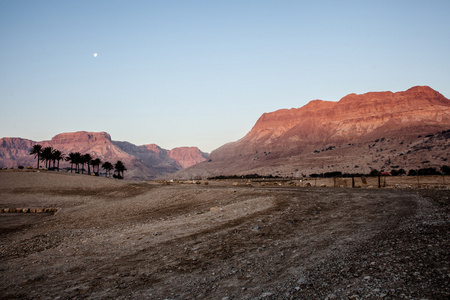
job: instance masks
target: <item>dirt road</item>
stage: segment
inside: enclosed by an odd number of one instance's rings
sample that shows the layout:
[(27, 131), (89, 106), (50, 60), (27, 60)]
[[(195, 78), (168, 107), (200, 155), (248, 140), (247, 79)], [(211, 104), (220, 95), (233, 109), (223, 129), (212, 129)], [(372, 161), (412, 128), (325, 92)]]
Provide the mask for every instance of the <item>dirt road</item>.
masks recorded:
[(56, 214), (0, 214), (0, 298), (7, 299), (251, 299), (448, 299), (450, 295), (449, 224), (450, 190), (407, 190), (283, 187), (235, 186), (212, 182), (208, 185), (176, 184), (165, 185), (143, 182), (127, 182), (78, 175), (43, 173), (0, 173), (0, 208), (36, 208), (43, 207), (60, 208)]

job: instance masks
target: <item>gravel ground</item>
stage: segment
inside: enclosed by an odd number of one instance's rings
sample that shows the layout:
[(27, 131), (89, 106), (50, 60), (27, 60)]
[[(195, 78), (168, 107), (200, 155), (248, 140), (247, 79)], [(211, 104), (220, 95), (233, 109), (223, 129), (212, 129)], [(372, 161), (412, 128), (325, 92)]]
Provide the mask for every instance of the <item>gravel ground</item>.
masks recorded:
[(255, 186), (234, 186), (230, 184), (212, 182), (208, 185), (130, 182), (73, 174), (0, 172), (0, 208), (59, 208), (56, 214), (0, 213), (0, 299), (284, 299), (446, 299), (450, 298), (449, 227), (450, 190), (414, 190)]

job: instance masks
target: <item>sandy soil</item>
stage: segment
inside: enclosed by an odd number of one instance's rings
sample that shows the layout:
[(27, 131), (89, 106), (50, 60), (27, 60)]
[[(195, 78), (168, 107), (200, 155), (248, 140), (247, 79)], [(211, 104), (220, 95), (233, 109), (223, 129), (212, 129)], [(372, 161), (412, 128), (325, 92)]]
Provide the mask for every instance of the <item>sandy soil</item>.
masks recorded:
[(450, 295), (449, 224), (450, 190), (415, 190), (261, 186), (233, 186), (227, 183), (193, 184), (162, 184), (143, 182), (130, 182), (72, 174), (0, 172), (0, 208), (60, 208), (56, 214), (0, 214), (0, 299), (11, 299), (263, 299), (448, 299)]

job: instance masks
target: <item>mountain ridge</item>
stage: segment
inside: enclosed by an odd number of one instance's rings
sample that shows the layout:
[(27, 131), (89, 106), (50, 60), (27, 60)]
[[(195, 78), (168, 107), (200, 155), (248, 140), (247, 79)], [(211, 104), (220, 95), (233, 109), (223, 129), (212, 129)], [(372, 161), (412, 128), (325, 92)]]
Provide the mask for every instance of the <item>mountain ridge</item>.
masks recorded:
[[(170, 157), (170, 151), (174, 151), (183, 152), (184, 147), (176, 148), (169, 150), (163, 149), (155, 144), (137, 146), (131, 143), (112, 140), (110, 135), (106, 132), (99, 132), (77, 131), (78, 132), (61, 133), (54, 136), (51, 140), (41, 141), (39, 142), (21, 138), (11, 138), (5, 137), (0, 139), (0, 167), (4, 168), (15, 167), (19, 165), (26, 166), (36, 166), (36, 159), (29, 155), (30, 150), (35, 144), (39, 144), (44, 147), (50, 146), (66, 154), (72, 152), (89, 153), (94, 158), (99, 158), (103, 161), (109, 161), (114, 164), (117, 160), (123, 161), (128, 169), (124, 178), (133, 179), (146, 180), (153, 179), (166, 174), (175, 172), (184, 168), (184, 166), (191, 166), (200, 161), (207, 159), (208, 154), (200, 151), (197, 147), (189, 147), (189, 154), (182, 160), (178, 161), (177, 158)], [(67, 163), (62, 162), (60, 167), (68, 167)], [(189, 162), (189, 156), (194, 160)]]
[[(418, 167), (421, 162), (428, 161), (430, 165), (437, 165), (439, 160), (447, 161), (449, 155), (445, 151), (449, 145), (446, 138), (436, 141), (444, 150), (435, 150), (428, 153), (422, 152), (399, 156), (402, 151), (407, 152), (411, 150), (403, 147), (409, 143), (431, 143), (423, 140), (423, 136), (439, 133), (450, 129), (450, 100), (428, 86), (417, 86), (401, 92), (371, 92), (363, 94), (349, 94), (336, 102), (319, 100), (313, 100), (301, 108), (282, 109), (262, 114), (250, 131), (242, 138), (234, 142), (228, 143), (211, 152), (209, 160), (177, 174), (182, 177), (186, 174), (201, 176), (234, 175), (257, 173), (289, 176), (302, 170), (306, 173), (319, 172), (323, 164), (327, 170), (339, 168), (343, 171), (354, 172), (385, 168), (391, 165), (401, 165), (405, 167)], [(390, 153), (381, 155), (368, 146), (383, 138), (385, 146), (379, 152), (389, 149)], [(398, 162), (395, 164), (387, 164), (381, 160)], [(334, 151), (320, 151), (331, 147)], [(358, 158), (358, 154), (371, 157)], [(405, 157), (410, 158), (409, 164), (405, 162)], [(388, 139), (391, 144), (385, 144)], [(354, 149), (349, 148), (350, 143)]]
[[(128, 142), (113, 141), (108, 133), (77, 132), (60, 134), (47, 141), (42, 142), (43, 146), (52, 146), (66, 153), (76, 151), (93, 154), (97, 156), (123, 160), (127, 166), (129, 179), (154, 179), (160, 176), (177, 178), (248, 174), (253, 173), (288, 176), (336, 170), (347, 172), (362, 172), (367, 173), (373, 169), (437, 167), (447, 162), (449, 158), (450, 138), (450, 100), (428, 86), (415, 86), (405, 91), (395, 92), (370, 92), (362, 94), (349, 94), (337, 101), (312, 100), (301, 108), (282, 109), (262, 114), (250, 131), (239, 140), (227, 143), (216, 149), (209, 155), (194, 147), (182, 147), (166, 150), (155, 144), (137, 146)], [(0, 163), (32, 165), (32, 157), (28, 155), (29, 148), (35, 142), (25, 139), (2, 138), (0, 145)], [(77, 145), (71, 145), (71, 141), (78, 141)]]

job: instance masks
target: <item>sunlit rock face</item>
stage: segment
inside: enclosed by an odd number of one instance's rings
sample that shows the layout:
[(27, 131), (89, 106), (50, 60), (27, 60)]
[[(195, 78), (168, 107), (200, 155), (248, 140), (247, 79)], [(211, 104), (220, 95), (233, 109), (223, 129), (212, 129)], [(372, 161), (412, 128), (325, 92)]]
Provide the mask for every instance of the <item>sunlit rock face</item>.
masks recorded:
[(180, 164), (183, 169), (187, 168), (204, 161), (208, 159), (209, 155), (206, 153), (202, 152), (196, 147), (179, 147), (173, 149), (169, 151), (169, 156)]
[[(210, 156), (210, 161), (195, 166), (189, 170), (190, 174), (211, 175), (261, 173), (289, 175), (300, 172), (308, 173), (324, 169), (340, 169), (350, 172), (369, 171), (374, 168), (387, 168), (398, 165), (404, 168), (419, 167), (421, 162), (428, 161), (436, 166), (445, 162), (448, 155), (445, 150), (448, 141), (443, 134), (438, 138), (438, 133), (450, 129), (450, 100), (428, 86), (418, 86), (401, 92), (371, 92), (359, 95), (349, 94), (337, 102), (315, 100), (300, 108), (284, 109), (262, 115), (248, 134), (238, 141), (227, 144), (213, 151)], [(415, 144), (433, 143), (433, 147), (426, 152), (411, 149)], [(432, 134), (434, 140), (426, 141), (425, 136)]]
[[(89, 153), (93, 159), (98, 158), (103, 162), (108, 161), (114, 163), (120, 160), (124, 163), (127, 169), (125, 175), (126, 179), (137, 179), (142, 180), (154, 179), (160, 176), (173, 173), (182, 169), (186, 166), (190, 166), (207, 159), (208, 155), (202, 152), (197, 147), (187, 147), (177, 148), (170, 150), (163, 149), (156, 144), (152, 144), (137, 146), (129, 142), (113, 141), (108, 133), (104, 132), (94, 132), (78, 131), (80, 132), (62, 133), (57, 135), (49, 141), (45, 141), (37, 142), (20, 138), (2, 138), (0, 141), (0, 167), (4, 168), (17, 167), (18, 165), (29, 166), (37, 166), (36, 158), (29, 155), (31, 149), (35, 144), (39, 144), (44, 148), (49, 146), (60, 151), (67, 156), (71, 152), (79, 152), (83, 154)], [(61, 161), (59, 166), (62, 168), (70, 166), (67, 162)]]

